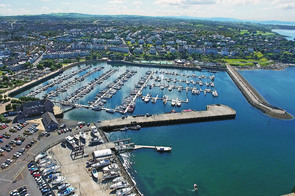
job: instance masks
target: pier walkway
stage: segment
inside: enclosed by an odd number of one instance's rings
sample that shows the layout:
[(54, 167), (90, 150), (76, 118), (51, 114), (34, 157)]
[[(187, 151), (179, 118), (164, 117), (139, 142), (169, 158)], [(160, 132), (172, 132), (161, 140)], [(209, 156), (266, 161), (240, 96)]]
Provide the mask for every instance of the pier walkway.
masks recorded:
[(234, 119), (236, 115), (236, 111), (229, 107), (224, 105), (208, 105), (207, 110), (203, 111), (182, 112), (180, 113), (171, 113), (152, 115), (148, 117), (147, 116), (133, 117), (129, 116), (123, 119), (121, 118), (103, 121), (101, 123), (101, 128), (105, 131), (113, 131), (118, 128), (123, 127), (135, 125), (139, 125), (143, 127), (152, 126), (157, 126), (173, 124), (189, 123), (198, 122), (212, 121), (219, 120)]
[(259, 109), (271, 117), (279, 119), (293, 119), (293, 116), (285, 111), (285, 110), (275, 107), (269, 104), (252, 86), (246, 79), (231, 66), (227, 64), (227, 72), (245, 97), (250, 104)]
[(150, 74), (144, 83), (133, 98), (132, 100), (133, 101), (129, 103), (128, 108), (127, 106), (124, 112), (124, 113), (128, 113), (127, 112), (130, 106), (133, 102), (136, 102), (134, 101), (138, 98), (137, 97), (141, 95), (141, 93), (142, 89), (146, 86), (151, 77), (154, 73), (155, 72), (151, 72)]

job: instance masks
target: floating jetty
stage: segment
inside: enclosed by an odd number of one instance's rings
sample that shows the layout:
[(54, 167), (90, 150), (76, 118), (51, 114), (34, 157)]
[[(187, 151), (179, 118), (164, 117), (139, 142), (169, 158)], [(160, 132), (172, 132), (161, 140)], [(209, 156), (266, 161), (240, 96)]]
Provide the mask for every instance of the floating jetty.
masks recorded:
[(281, 119), (293, 119), (293, 116), (284, 110), (280, 108), (270, 105), (255, 89), (246, 79), (231, 66), (227, 64), (227, 72), (232, 79), (250, 104), (259, 109), (269, 116), (274, 118)]
[(217, 105), (208, 105), (207, 110), (203, 111), (195, 111), (176, 113), (157, 114), (157, 115), (135, 117), (129, 116), (123, 119), (121, 118), (103, 121), (101, 123), (101, 128), (105, 131), (114, 131), (120, 128), (133, 125), (140, 125), (141, 127), (156, 126), (175, 124), (190, 123), (199, 122), (212, 121), (221, 120), (234, 119), (236, 115), (236, 111), (233, 109), (225, 105), (215, 104)]

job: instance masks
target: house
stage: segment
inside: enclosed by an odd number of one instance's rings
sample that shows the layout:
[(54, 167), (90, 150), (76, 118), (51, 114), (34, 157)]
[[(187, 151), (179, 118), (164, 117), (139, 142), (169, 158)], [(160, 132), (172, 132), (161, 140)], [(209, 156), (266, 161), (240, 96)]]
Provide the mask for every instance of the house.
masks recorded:
[(42, 117), (42, 121), (44, 128), (48, 131), (53, 131), (57, 129), (58, 127), (58, 122), (53, 114), (54, 113), (48, 112), (44, 113), (41, 117)]
[(18, 108), (19, 113), (18, 114), (18, 119), (20, 119), (28, 117), (39, 116), (45, 113), (45, 112), (49, 112), (53, 113), (53, 109), (54, 105), (50, 100), (44, 99), (42, 100), (35, 101), (24, 103)]

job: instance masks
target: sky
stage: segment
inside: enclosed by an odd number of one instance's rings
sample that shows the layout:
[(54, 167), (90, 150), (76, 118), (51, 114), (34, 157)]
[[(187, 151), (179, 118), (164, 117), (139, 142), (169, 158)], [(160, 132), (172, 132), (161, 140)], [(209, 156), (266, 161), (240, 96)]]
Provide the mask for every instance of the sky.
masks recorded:
[(4, 16), (19, 15), (30, 15), (54, 13), (79, 13), (99, 15), (132, 15), (155, 16), (182, 16), (203, 17), (207, 18), (214, 17), (222, 17), (249, 20), (253, 20), (266, 21), (270, 20), (285, 21), (295, 21), (295, 0), (0, 0), (0, 15)]

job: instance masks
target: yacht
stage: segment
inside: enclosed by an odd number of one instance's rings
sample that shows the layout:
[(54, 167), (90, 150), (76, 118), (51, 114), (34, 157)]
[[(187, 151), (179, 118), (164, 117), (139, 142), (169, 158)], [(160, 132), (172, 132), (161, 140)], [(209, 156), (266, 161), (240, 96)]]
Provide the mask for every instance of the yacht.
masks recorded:
[(218, 94), (216, 90), (215, 89), (212, 93), (213, 96), (216, 97), (218, 96)]
[(121, 177), (118, 177), (112, 180), (113, 183), (115, 183), (123, 180), (123, 177), (119, 176)]
[(119, 173), (115, 171), (110, 171), (110, 172), (103, 174), (103, 180), (106, 180), (114, 178), (119, 176)]
[(181, 102), (178, 98), (176, 101), (176, 105), (179, 107), (180, 107), (182, 103)]
[(144, 102), (148, 103), (151, 97), (150, 98), (150, 94), (147, 94), (144, 99)]
[(103, 168), (103, 172), (114, 171), (118, 171), (119, 169), (118, 165), (115, 163), (112, 164), (107, 166)]
[(111, 164), (110, 160), (106, 159), (102, 160), (101, 160), (91, 165), (91, 167), (96, 168), (98, 168), (110, 165)]
[(176, 100), (172, 100), (171, 103), (172, 106), (175, 106), (176, 104)]
[(120, 181), (116, 183), (109, 186), (111, 187), (108, 188), (115, 190), (125, 188), (127, 188), (129, 184), (125, 181)]
[(116, 196), (122, 196), (126, 195), (130, 193), (132, 189), (132, 187), (128, 187), (128, 188), (121, 189), (116, 191)]

